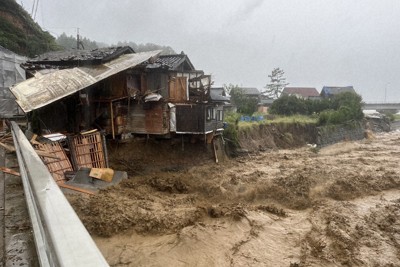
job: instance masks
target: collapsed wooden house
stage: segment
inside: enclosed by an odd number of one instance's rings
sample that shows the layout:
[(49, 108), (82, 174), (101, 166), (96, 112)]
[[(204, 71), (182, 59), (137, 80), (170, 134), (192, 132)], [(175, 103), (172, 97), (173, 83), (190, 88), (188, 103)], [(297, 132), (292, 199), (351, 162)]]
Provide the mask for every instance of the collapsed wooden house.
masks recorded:
[(24, 112), (28, 113), (34, 130), (40, 134), (44, 132), (63, 132), (74, 133), (95, 128), (101, 130), (112, 139), (120, 138), (130, 134), (156, 135), (166, 137), (183, 134), (200, 136), (206, 139), (223, 131), (223, 104), (227, 100), (215, 99), (210, 93), (211, 77), (200, 70), (196, 70), (186, 54), (168, 55), (159, 55), (161, 51), (155, 51), (136, 53), (129, 47), (99, 49), (91, 51), (55, 52), (45, 54), (27, 62), (24, 66), (29, 79), (12, 87), (11, 91), (15, 96), (17, 102)]

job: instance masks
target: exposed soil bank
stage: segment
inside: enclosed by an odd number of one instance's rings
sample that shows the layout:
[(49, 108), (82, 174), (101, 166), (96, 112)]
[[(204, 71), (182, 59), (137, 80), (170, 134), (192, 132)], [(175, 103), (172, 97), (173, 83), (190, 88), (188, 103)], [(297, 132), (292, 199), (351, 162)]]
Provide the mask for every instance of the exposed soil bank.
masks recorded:
[(351, 141), (363, 139), (366, 135), (366, 131), (375, 132), (386, 132), (390, 131), (390, 122), (384, 118), (370, 118), (366, 117), (363, 122), (350, 122), (346, 124), (338, 125), (317, 126), (315, 123), (284, 123), (256, 124), (247, 128), (241, 128), (238, 132), (239, 151), (254, 152), (272, 149), (284, 149), (300, 147), (309, 144), (321, 147), (337, 143), (343, 141)]
[(251, 127), (244, 129), (240, 129), (238, 133), (239, 144), (240, 148), (252, 152), (278, 148), (282, 149), (299, 147), (309, 143), (313, 145), (316, 141), (318, 132), (315, 124), (285, 123), (276, 123), (272, 124), (256, 124)]
[[(191, 152), (182, 154), (183, 158), (161, 146), (153, 146), (159, 152), (143, 158), (139, 156), (141, 150), (127, 144), (123, 166), (133, 170), (129, 179), (94, 196), (69, 196), (73, 205), (111, 266), (397, 266), (400, 261), (399, 231), (400, 175), (398, 164), (400, 157), (400, 132), (390, 132), (359, 141), (345, 142), (321, 148), (319, 152), (306, 147), (289, 150), (269, 150), (215, 164), (209, 153)], [(153, 167), (146, 167), (149, 159), (155, 159)]]

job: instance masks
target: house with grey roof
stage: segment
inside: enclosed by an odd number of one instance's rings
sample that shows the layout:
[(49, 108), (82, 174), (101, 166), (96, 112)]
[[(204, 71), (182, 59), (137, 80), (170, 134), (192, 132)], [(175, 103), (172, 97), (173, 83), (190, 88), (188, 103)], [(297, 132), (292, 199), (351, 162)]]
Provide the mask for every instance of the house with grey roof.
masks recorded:
[(320, 94), (322, 98), (329, 98), (341, 93), (348, 92), (356, 93), (356, 92), (353, 87), (354, 86), (346, 86), (342, 87), (336, 86), (323, 86), (323, 87)]
[(240, 87), (241, 91), (242, 89), (243, 94), (249, 97), (255, 97), (260, 98), (261, 94), (261, 93), (258, 88), (252, 87)]

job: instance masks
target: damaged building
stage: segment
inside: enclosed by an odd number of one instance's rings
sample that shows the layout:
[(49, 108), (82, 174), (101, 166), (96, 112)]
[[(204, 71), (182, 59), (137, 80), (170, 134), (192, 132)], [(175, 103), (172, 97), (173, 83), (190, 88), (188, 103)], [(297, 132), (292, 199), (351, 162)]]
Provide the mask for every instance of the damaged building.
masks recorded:
[(42, 55), (23, 64), (28, 79), (10, 88), (23, 112), (28, 113), (33, 131), (40, 134), (57, 132), (76, 133), (96, 128), (112, 139), (119, 139), (131, 135), (152, 135), (169, 138), (178, 135), (192, 135), (208, 141), (223, 130), (223, 106), (227, 99), (211, 97), (210, 88), (212, 83), (210, 75), (205, 75), (203, 71), (195, 69), (188, 56), (183, 53), (174, 55), (160, 55), (160, 51), (136, 53), (129, 47), (115, 47), (85, 51), (81, 50), (53, 52)]

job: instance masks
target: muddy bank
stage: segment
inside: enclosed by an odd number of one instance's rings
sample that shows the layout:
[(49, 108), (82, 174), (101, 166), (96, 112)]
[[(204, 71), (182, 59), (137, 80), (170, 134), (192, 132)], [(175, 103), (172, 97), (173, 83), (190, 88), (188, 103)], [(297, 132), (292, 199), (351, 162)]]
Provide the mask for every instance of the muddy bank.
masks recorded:
[[(84, 196), (70, 196), (71, 201), (85, 225), (93, 235), (96, 242), (112, 266), (323, 266), (396, 266), (400, 260), (400, 249), (397, 242), (400, 175), (398, 164), (400, 157), (400, 132), (391, 132), (355, 142), (344, 142), (322, 148), (318, 151), (305, 147), (288, 150), (272, 150), (255, 153), (216, 165), (207, 155), (201, 164), (193, 165), (198, 154), (186, 154), (175, 165), (172, 158), (166, 160), (170, 167), (155, 159), (158, 167), (144, 168), (131, 174), (129, 179), (92, 197)], [(139, 158), (130, 161), (126, 151), (125, 158), (133, 169)], [(383, 250), (389, 257), (377, 257)]]
[[(366, 131), (375, 133), (388, 132), (392, 129), (387, 117), (367, 117), (361, 122), (350, 122), (345, 124), (337, 125), (318, 126), (314, 123), (282, 123), (260, 124), (255, 124), (246, 128), (240, 128), (238, 131), (238, 149), (239, 155), (241, 151), (250, 152), (264, 151), (274, 149), (284, 149), (300, 147), (309, 144), (321, 147), (334, 144), (339, 142), (346, 141), (362, 140), (366, 135)], [(230, 149), (231, 154), (235, 155), (235, 149)]]
[(274, 123), (270, 124), (255, 124), (250, 127), (242, 128), (238, 131), (238, 141), (240, 149), (251, 152), (271, 150), (272, 149), (282, 149), (300, 147), (309, 143), (313, 145), (316, 141), (318, 132), (315, 124), (287, 123)]

